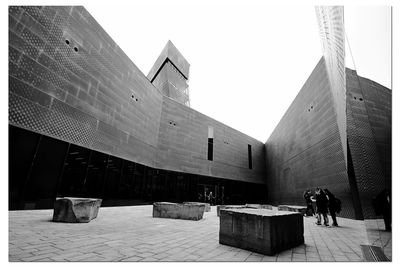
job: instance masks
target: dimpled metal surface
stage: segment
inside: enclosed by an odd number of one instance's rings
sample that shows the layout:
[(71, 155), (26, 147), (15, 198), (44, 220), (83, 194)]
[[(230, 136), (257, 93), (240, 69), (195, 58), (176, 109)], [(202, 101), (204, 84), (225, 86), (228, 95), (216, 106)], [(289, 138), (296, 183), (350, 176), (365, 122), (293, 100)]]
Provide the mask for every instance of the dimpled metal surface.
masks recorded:
[[(265, 184), (264, 144), (163, 95), (135, 65), (86, 10), (81, 6), (9, 6), (9, 123), (12, 125), (151, 167), (189, 173)], [(169, 41), (166, 54), (171, 61), (185, 76), (183, 90), (189, 74), (189, 64)], [(214, 142), (215, 161), (207, 161), (207, 129), (211, 124), (216, 131)], [(248, 169), (248, 144), (253, 146), (253, 169)], [(166, 64), (168, 72), (181, 75), (176, 72), (171, 72), (172, 65)], [(181, 81), (175, 76), (170, 81)]]

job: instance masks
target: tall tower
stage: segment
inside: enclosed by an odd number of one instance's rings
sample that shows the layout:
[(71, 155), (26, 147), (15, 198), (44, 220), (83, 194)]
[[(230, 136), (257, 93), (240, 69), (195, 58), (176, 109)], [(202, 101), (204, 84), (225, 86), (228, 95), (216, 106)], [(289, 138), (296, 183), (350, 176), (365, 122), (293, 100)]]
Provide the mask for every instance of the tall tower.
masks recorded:
[(151, 83), (165, 95), (187, 106), (190, 106), (189, 90), (187, 82), (189, 77), (189, 71), (190, 65), (187, 61), (177, 49), (170, 40), (166, 45), (147, 76)]
[(329, 79), (335, 107), (336, 117), (340, 135), (343, 152), (347, 168), (347, 159), (346, 110), (346, 89), (345, 66), (345, 45), (344, 22), (344, 6), (318, 6), (315, 8), (319, 26), (321, 42)]

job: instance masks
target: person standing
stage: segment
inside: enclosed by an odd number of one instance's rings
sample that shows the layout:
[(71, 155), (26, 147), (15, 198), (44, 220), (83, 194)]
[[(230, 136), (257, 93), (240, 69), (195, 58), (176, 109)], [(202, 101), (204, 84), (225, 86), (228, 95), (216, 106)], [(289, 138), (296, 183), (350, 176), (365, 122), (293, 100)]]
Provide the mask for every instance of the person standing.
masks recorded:
[(332, 226), (334, 226), (338, 227), (338, 225), (336, 217), (336, 213), (338, 210), (336, 199), (334, 195), (326, 188), (324, 190), (325, 195), (326, 194), (328, 201), (328, 206), (329, 212), (332, 218), (333, 224), (332, 222)]
[(329, 227), (329, 220), (327, 216), (328, 208), (328, 200), (325, 193), (324, 194), (323, 190), (318, 187), (317, 186), (315, 193), (316, 203), (317, 211), (318, 217), (317, 215), (317, 220), (316, 224), (319, 225), (321, 225), (321, 215), (323, 216), (324, 220), (324, 225), (328, 227)]
[(389, 189), (385, 189), (379, 193), (376, 198), (376, 205), (375, 209), (376, 215), (383, 215), (383, 217), (385, 225), (385, 230), (387, 231), (391, 231), (391, 198)]
[(214, 200), (213, 192), (211, 190), (208, 197), (210, 205), (213, 205), (214, 203), (213, 199)]
[(311, 200), (312, 193), (310, 189), (307, 189), (303, 194), (303, 196), (306, 201), (306, 211), (304, 215), (304, 216), (308, 216), (310, 210), (312, 215), (309, 216), (314, 216), (315, 214), (315, 212), (312, 203), (312, 198)]

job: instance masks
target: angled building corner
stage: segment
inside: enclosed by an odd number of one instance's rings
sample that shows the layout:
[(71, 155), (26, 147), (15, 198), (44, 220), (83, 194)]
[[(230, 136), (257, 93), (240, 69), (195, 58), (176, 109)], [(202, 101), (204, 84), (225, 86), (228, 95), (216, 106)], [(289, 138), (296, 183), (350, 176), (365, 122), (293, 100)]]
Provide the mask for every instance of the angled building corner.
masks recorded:
[(268, 197), (271, 204), (290, 204), (301, 205), (305, 203), (301, 193), (306, 189), (318, 187), (329, 188), (342, 202), (342, 209), (340, 216), (359, 220), (377, 218), (371, 203), (373, 199), (382, 189), (391, 189), (391, 90), (377, 83), (357, 75), (356, 71), (345, 68), (345, 48), (344, 8), (340, 6), (324, 6), (316, 8), (321, 40), (323, 56), (265, 144), (266, 148), (266, 165), (268, 184)]
[(331, 90), (333, 97), (337, 123), (339, 130), (344, 159), (347, 169), (347, 144), (346, 121), (346, 89), (345, 66), (345, 44), (344, 21), (344, 6), (316, 6), (316, 12), (320, 34), (320, 39), (322, 44), (322, 48), (326, 66), (328, 71), (328, 75), (331, 86)]
[(162, 94), (171, 98), (187, 106), (190, 106), (189, 88), (187, 82), (189, 78), (189, 71), (190, 65), (188, 62), (170, 40), (169, 40), (154, 64), (147, 76), (151, 83), (162, 92)]

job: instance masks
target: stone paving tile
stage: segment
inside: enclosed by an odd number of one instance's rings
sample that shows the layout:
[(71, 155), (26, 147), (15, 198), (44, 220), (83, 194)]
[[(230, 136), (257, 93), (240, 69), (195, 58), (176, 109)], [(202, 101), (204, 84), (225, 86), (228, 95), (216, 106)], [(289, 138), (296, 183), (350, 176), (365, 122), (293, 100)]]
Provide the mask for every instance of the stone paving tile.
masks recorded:
[(276, 262), (277, 260), (277, 256), (269, 256), (265, 255), (262, 259), (261, 261), (266, 262)]
[(306, 261), (309, 262), (319, 262), (322, 260), (318, 257), (307, 257)]
[(201, 257), (199, 256), (193, 255), (189, 255), (181, 260), (186, 261), (196, 261)]
[(247, 262), (260, 262), (262, 260), (263, 256), (261, 255), (251, 255), (244, 260)]
[(159, 218), (152, 218), (152, 206), (145, 206), (100, 208), (99, 217), (87, 224), (68, 224), (51, 222), (52, 210), (17, 211), (9, 211), (9, 261), (16, 261), (155, 261), (267, 261), (271, 262), (280, 261), (362, 261), (362, 256), (360, 244), (379, 244), (384, 247), (384, 251), (391, 255), (391, 234), (382, 231), (382, 221), (367, 222), (370, 231), (367, 235), (366, 227), (363, 221), (338, 218), (341, 227), (335, 228), (328, 228), (315, 225), (315, 218), (309, 217), (304, 218), (304, 230), (305, 244), (282, 252), (277, 255), (271, 256), (264, 255), (233, 247), (219, 244), (219, 219), (216, 215), (216, 207), (212, 207), (212, 211), (204, 214), (203, 220), (198, 221), (178, 220)]
[(306, 255), (304, 254), (293, 253), (292, 256), (292, 261), (306, 261)]
[(349, 259), (344, 255), (333, 255), (334, 260), (337, 261), (341, 262), (344, 261), (349, 261)]

